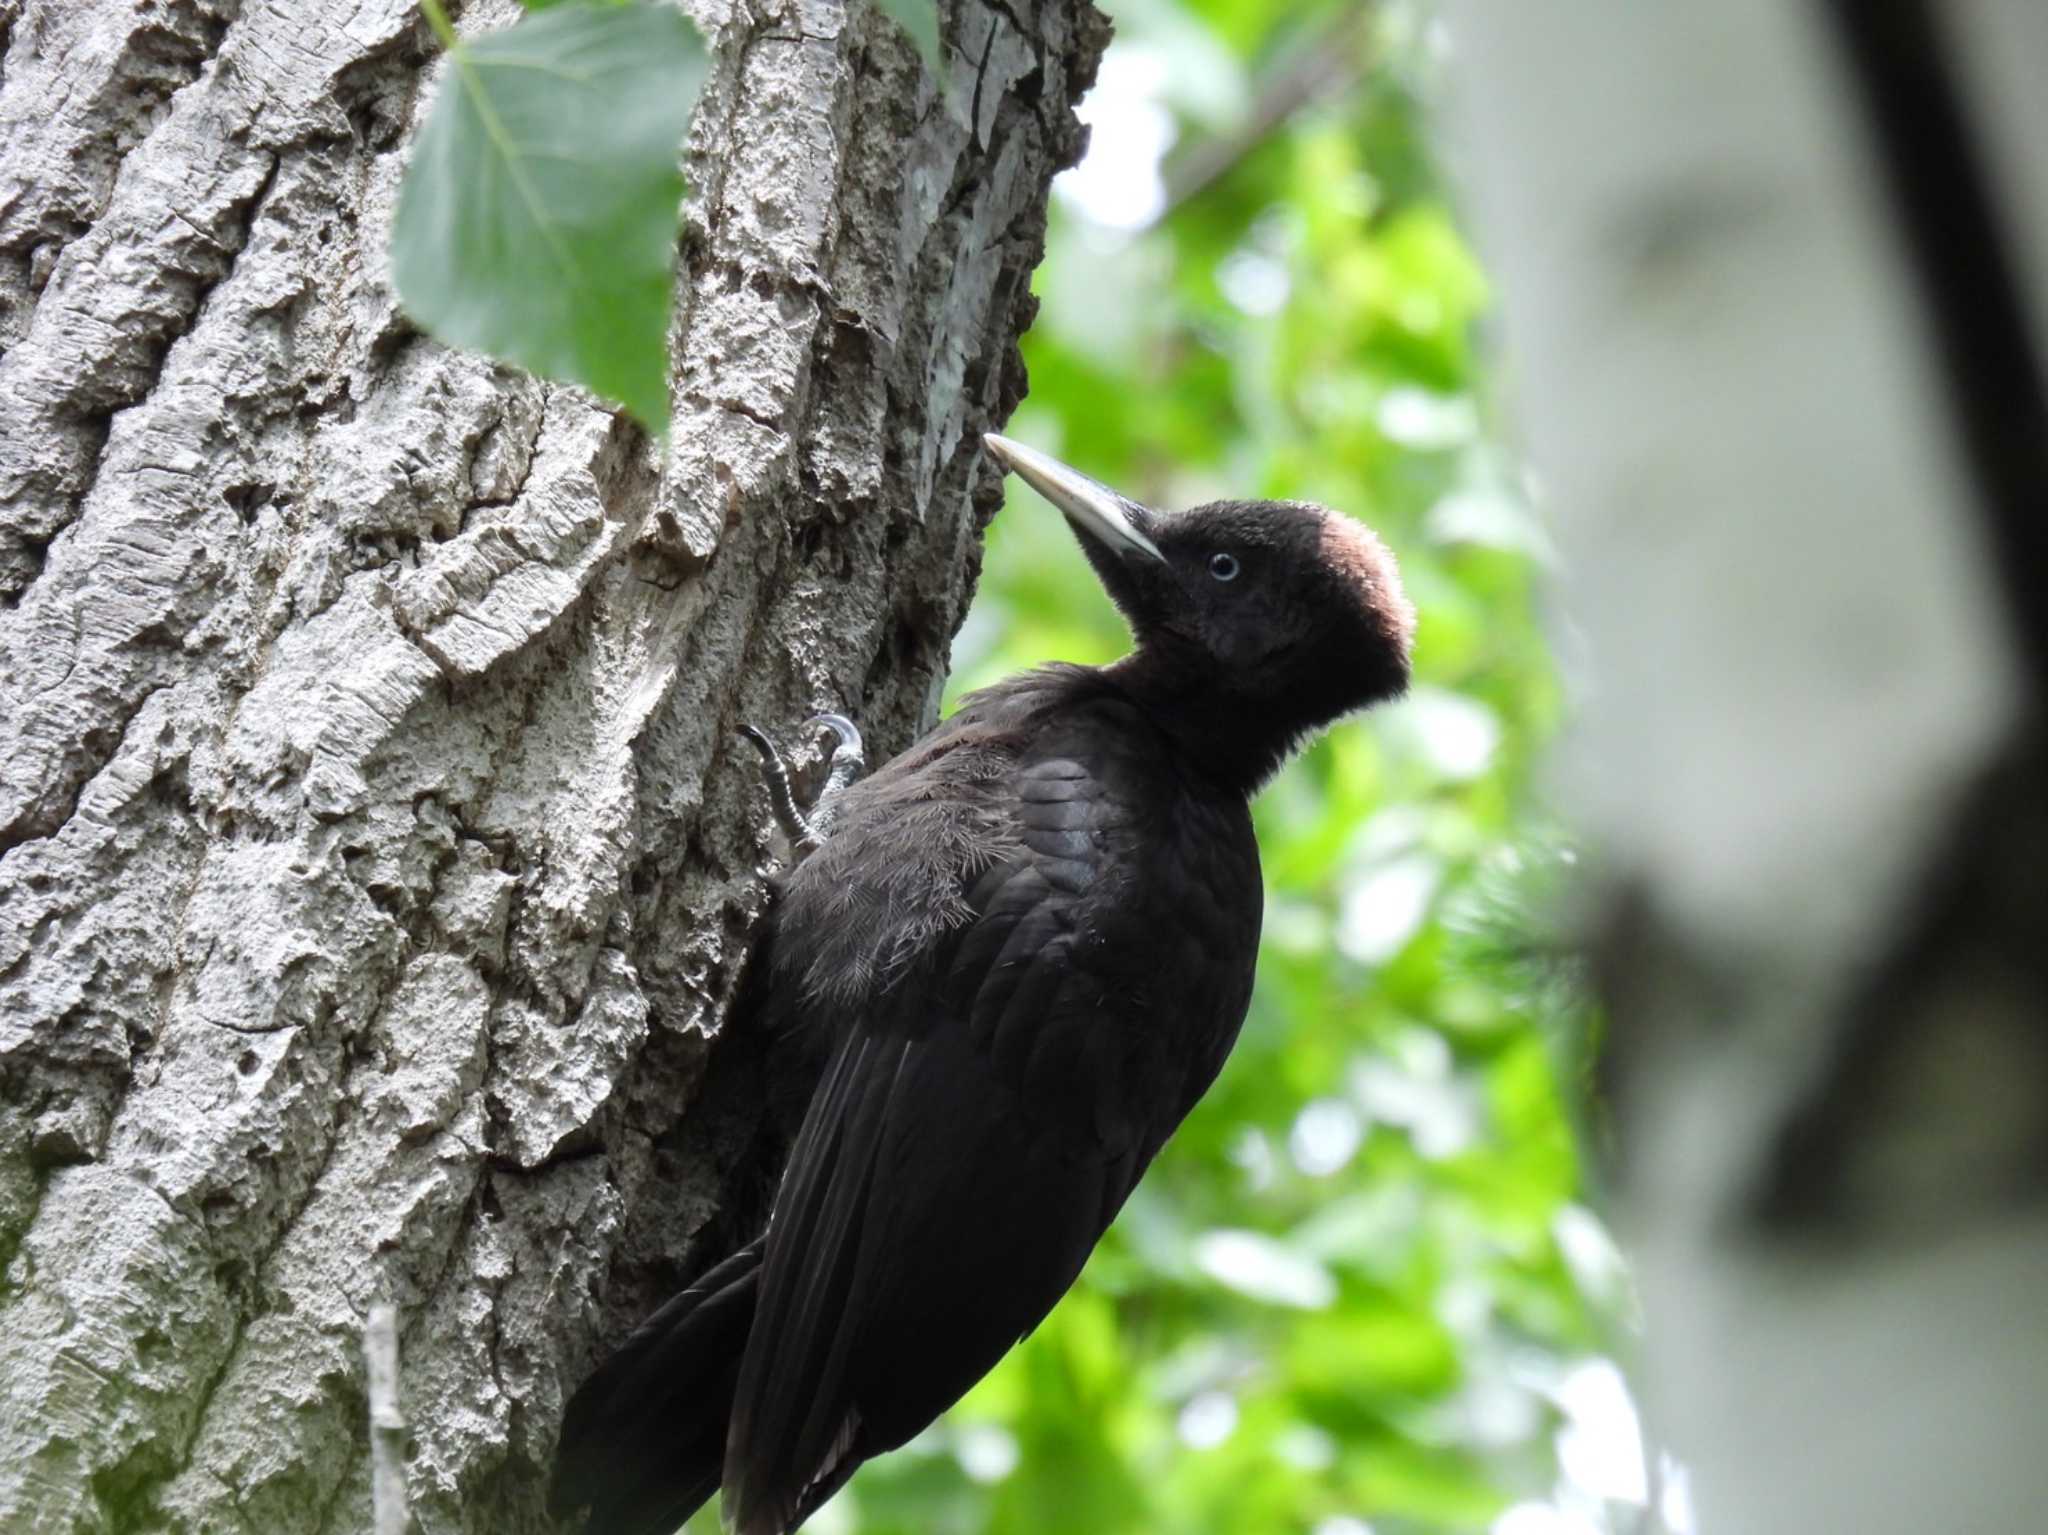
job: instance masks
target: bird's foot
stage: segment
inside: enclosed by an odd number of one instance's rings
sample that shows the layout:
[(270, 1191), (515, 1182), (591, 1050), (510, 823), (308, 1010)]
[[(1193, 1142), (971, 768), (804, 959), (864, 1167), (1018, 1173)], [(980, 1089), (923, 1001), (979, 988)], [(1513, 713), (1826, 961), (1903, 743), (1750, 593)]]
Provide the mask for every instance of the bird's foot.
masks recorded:
[(808, 726), (824, 725), (838, 738), (829, 762), (826, 780), (807, 815), (797, 806), (786, 765), (773, 743), (761, 730), (744, 724), (740, 731), (762, 755), (774, 816), (799, 858), (817, 849), (829, 833), (840, 795), (858, 778), (864, 766), (863, 745), (859, 730), (847, 717), (835, 713), (821, 713), (806, 722)]

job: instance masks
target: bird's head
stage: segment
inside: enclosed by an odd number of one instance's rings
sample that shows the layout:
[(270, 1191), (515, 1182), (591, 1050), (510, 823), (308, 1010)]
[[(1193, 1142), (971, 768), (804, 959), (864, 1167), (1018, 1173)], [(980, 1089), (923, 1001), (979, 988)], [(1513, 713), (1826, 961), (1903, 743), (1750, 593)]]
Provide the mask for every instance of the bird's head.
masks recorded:
[(1102, 583), (1131, 626), (1138, 649), (1130, 664), (1150, 677), (1215, 698), (1250, 730), (1276, 737), (1275, 762), (1300, 737), (1346, 713), (1401, 694), (1407, 686), (1414, 616), (1392, 555), (1373, 532), (1352, 518), (1307, 502), (1224, 501), (1173, 514), (1146, 508), (1038, 451), (991, 433), (985, 440), (992, 455), (1065, 513)]

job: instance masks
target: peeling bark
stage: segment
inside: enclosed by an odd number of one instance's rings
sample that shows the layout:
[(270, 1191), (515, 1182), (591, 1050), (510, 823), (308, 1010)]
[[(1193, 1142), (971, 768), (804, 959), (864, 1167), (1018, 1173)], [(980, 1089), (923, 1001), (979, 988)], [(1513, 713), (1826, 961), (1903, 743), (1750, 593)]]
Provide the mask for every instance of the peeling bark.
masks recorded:
[[(864, 4), (699, 10), (715, 65), (692, 129), (669, 458), (590, 398), (428, 342), (394, 310), (383, 258), (405, 146), (439, 71), (411, 0), (31, 0), (0, 8), (0, 1157), (0, 1527), (24, 1531), (367, 1530), (371, 1518), (361, 1329), (377, 1295), (397, 1302), (412, 1506), (422, 1531), (534, 1531), (560, 1404), (592, 1360), (712, 1246), (754, 1218), (775, 1172), (765, 1066), (744, 1038), (717, 1044), (762, 893), (770, 819), (744, 721), (778, 732), (824, 708), (858, 718), (880, 758), (927, 721), (1000, 490), (977, 444), (1016, 404), (1048, 180), (1082, 143), (1071, 109), (1107, 36), (1093, 10), (966, 0), (946, 17), (952, 90), (943, 97), (894, 26)], [(470, 5), (465, 28), (511, 21), (510, 0)]]

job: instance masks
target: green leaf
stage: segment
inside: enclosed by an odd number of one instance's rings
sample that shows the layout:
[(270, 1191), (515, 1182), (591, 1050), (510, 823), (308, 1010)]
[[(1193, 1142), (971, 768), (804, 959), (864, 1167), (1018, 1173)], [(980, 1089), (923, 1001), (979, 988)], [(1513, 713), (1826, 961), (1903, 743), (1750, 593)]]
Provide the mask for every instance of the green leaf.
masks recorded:
[(667, 331), (673, 301), (678, 209), (683, 192), (678, 150), (707, 71), (706, 51), (686, 18), (666, 4), (635, 3), (619, 6), (571, 5), (549, 10), (477, 40), (454, 42), (448, 74), (407, 167), (393, 235), (391, 264), (401, 303), (415, 322), (444, 342), (487, 352), (549, 377), (572, 381), (619, 402), (660, 436), (668, 428)]
[(936, 0), (877, 0), (878, 7), (902, 27), (916, 47), (928, 68), (943, 81), (944, 77), (941, 73), (941, 40)]

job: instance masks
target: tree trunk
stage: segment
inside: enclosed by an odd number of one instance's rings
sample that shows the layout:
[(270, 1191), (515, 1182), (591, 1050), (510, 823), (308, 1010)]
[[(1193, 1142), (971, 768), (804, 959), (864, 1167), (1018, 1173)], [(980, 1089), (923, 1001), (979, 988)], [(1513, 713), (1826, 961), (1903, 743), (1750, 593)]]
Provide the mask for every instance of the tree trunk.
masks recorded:
[(1693, 1468), (1706, 1535), (1986, 1535), (2038, 1527), (2048, 1494), (2041, 1414), (2048, 1381), (2048, 911), (2048, 411), (2040, 361), (2048, 304), (2048, 101), (2039, 90), (2048, 16), (2037, 0), (1825, 0), (1652, 7), (1601, 0), (1529, 6), (1452, 3), (1477, 203), (1502, 277), (1521, 417), (1549, 486), (1591, 675), (1571, 781), (1606, 868), (1598, 953), (1611, 1020), (1605, 1063), (1618, 1189), (1645, 1291), (1652, 1420)]
[[(886, 757), (928, 721), (1000, 489), (978, 443), (1017, 403), (1048, 179), (1082, 144), (1071, 110), (1107, 34), (1088, 7), (964, 0), (948, 15), (945, 95), (892, 23), (864, 3), (700, 7), (715, 65), (692, 130), (669, 456), (590, 398), (428, 342), (394, 310), (384, 254), (404, 149), (440, 74), (412, 0), (314, 6), (270, 0), (0, 0), (0, 1032), (0, 1526), (10, 1531), (366, 1530), (370, 1514), (362, 1327), (380, 1295), (397, 1304), (411, 1502), (422, 1531), (536, 1531), (560, 1405), (592, 1361), (695, 1262), (753, 1218), (775, 1173), (760, 1072), (716, 1040), (764, 891), (768, 812), (743, 721), (788, 740), (813, 711), (847, 712)], [(510, 23), (510, 0), (470, 5), (465, 29)]]

